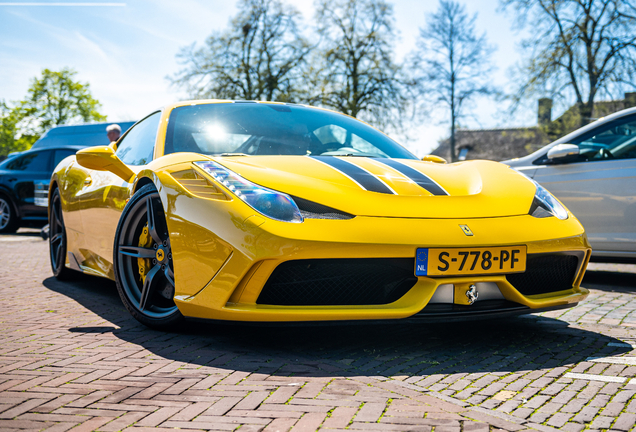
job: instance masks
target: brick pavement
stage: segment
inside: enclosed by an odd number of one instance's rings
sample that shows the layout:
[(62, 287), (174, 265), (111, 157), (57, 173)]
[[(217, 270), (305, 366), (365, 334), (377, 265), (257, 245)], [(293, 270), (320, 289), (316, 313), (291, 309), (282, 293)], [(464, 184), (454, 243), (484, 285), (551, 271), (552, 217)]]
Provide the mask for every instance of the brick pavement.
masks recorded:
[(593, 289), (590, 299), (573, 309), (496, 322), (447, 325), (287, 326), (272, 327), (192, 323), (177, 332), (165, 333), (147, 329), (132, 319), (121, 304), (112, 281), (86, 277), (72, 283), (59, 283), (50, 274), (46, 243), (37, 237), (0, 235), (0, 430), (93, 431), (144, 430), (283, 431), (345, 430), (388, 431), (523, 431), (636, 430), (636, 350), (636, 266), (595, 265), (584, 283)]

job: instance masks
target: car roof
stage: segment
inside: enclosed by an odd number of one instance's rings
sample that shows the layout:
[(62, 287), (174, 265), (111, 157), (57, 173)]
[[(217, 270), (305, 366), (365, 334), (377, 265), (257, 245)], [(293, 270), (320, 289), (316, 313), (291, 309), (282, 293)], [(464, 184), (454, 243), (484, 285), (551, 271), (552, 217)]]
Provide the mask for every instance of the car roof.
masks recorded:
[(100, 145), (109, 145), (109, 140), (106, 133), (106, 126), (114, 124), (118, 124), (122, 130), (122, 134), (128, 130), (135, 122), (131, 121), (125, 122), (111, 122), (76, 125), (57, 126), (49, 130), (44, 134), (33, 145), (32, 149), (54, 148), (69, 145), (73, 146), (88, 147)]
[(48, 130), (42, 137), (48, 136), (69, 135), (81, 134), (106, 133), (106, 127), (113, 124), (117, 124), (124, 129), (124, 127), (128, 128), (134, 124), (134, 121), (126, 121), (122, 122), (107, 122), (86, 124), (74, 125), (64, 125), (56, 126)]

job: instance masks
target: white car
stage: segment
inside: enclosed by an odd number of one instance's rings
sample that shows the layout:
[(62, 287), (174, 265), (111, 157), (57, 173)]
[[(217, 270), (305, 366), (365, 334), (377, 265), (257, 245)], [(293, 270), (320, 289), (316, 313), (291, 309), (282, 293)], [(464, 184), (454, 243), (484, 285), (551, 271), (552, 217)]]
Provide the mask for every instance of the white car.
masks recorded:
[(549, 190), (570, 209), (584, 226), (593, 249), (592, 259), (596, 261), (619, 262), (636, 262), (636, 108), (630, 108), (600, 119), (563, 137), (527, 156), (503, 162), (528, 176)]

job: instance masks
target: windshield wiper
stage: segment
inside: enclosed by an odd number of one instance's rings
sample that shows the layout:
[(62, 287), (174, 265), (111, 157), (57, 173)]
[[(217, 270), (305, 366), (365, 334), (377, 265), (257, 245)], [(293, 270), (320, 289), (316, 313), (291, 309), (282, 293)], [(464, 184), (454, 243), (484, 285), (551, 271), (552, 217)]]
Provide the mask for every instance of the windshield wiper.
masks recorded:
[(243, 156), (249, 156), (248, 154), (242, 153), (222, 153), (218, 156), (224, 157), (228, 157)]
[(319, 155), (322, 156), (328, 156), (349, 157), (361, 157), (378, 158), (382, 156), (370, 153), (358, 152), (360, 153), (343, 153), (345, 152), (340, 153), (336, 151), (329, 151), (331, 152), (326, 152)]

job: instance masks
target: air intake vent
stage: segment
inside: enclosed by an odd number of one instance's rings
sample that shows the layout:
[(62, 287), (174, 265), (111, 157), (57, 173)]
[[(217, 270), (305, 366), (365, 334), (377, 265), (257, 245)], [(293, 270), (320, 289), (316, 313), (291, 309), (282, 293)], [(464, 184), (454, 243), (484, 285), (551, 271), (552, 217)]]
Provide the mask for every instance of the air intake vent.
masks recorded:
[(176, 180), (187, 190), (192, 194), (199, 197), (204, 198), (222, 200), (228, 200), (227, 196), (205, 178), (194, 170), (189, 169), (187, 170), (171, 173), (172, 177)]
[(351, 219), (355, 217), (354, 215), (304, 199), (296, 197), (292, 197), (298, 206), (304, 219), (321, 219), (344, 220)]
[(279, 305), (300, 305), (304, 306), (315, 305), (375, 305), (392, 303), (407, 293), (418, 282), (414, 274), (414, 258), (374, 258), (372, 259), (317, 259), (288, 261), (281, 264), (275, 269), (265, 285), (257, 301), (258, 304)]
[(526, 271), (522, 273), (510, 274), (506, 276), (509, 282), (523, 295), (532, 295), (543, 294), (571, 289), (573, 285), (574, 280), (579, 263), (579, 259), (576, 255), (553, 254), (529, 254), (527, 258)]

